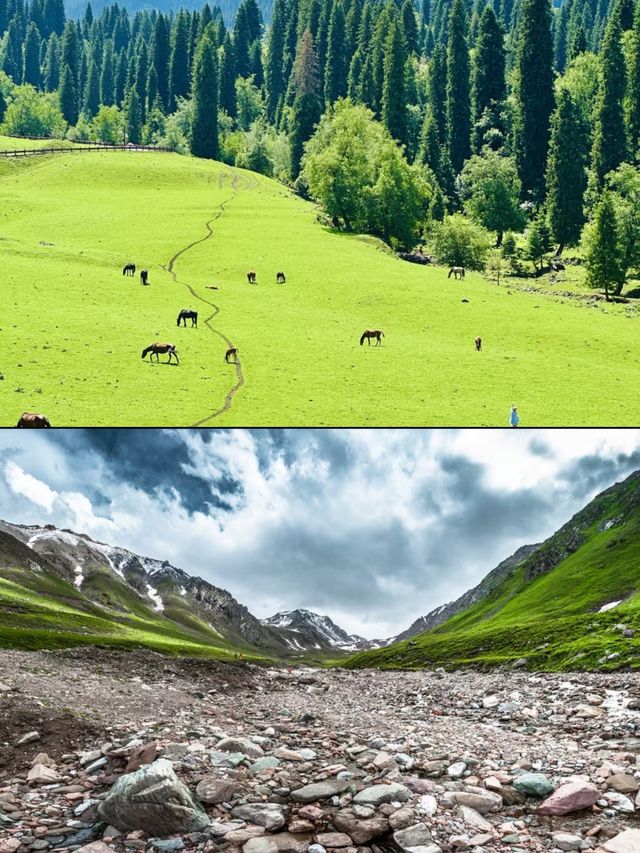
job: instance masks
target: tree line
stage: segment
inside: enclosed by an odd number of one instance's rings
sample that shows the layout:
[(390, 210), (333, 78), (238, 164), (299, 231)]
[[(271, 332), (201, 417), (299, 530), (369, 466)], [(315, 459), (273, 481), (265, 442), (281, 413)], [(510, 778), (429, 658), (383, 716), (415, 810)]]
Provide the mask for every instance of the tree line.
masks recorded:
[(219, 6), (167, 14), (157, 11), (128, 12), (115, 3), (94, 17), (90, 4), (81, 20), (66, 20), (63, 0), (0, 0), (0, 114), (6, 131), (34, 128), (107, 141), (160, 142), (201, 157), (219, 158), (288, 180), (301, 192), (321, 200), (334, 225), (371, 231), (408, 248), (420, 238), (426, 220), (434, 225), (461, 213), (492, 234), (499, 249), (506, 235), (526, 229), (532, 252), (553, 242), (558, 252), (592, 233), (601, 219), (616, 232), (615, 253), (600, 265), (617, 271), (609, 284), (619, 292), (621, 271), (637, 265), (636, 230), (637, 161), (640, 138), (640, 0), (566, 0), (559, 7), (542, 0), (274, 0), (267, 26), (256, 0), (241, 0), (230, 28)]

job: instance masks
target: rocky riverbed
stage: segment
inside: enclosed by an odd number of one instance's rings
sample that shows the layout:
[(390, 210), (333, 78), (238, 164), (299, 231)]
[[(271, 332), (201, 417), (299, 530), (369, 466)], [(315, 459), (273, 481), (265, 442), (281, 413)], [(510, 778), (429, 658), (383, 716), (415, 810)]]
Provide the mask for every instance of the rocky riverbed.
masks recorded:
[(0, 651), (0, 853), (77, 850), (83, 853), (191, 851), (241, 853), (472, 853), (592, 850), (601, 853), (640, 853), (640, 677), (634, 674), (535, 675), (522, 670), (489, 673), (436, 671), (416, 673), (265, 668), (168, 659), (150, 652), (126, 654), (88, 648), (58, 652)]

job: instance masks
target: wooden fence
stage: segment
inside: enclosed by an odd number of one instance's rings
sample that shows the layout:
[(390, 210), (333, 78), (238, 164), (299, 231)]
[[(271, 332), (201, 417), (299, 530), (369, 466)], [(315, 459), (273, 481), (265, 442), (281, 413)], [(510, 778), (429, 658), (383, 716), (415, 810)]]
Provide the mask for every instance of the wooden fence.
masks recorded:
[(89, 151), (103, 151), (107, 150), (122, 151), (132, 151), (172, 152), (171, 148), (128, 144), (124, 145), (94, 144), (93, 143), (74, 147), (56, 147), (35, 149), (18, 149), (6, 151), (0, 151), (0, 156), (5, 157), (17, 157), (41, 155), (56, 153), (69, 153), (67, 152), (79, 153)]

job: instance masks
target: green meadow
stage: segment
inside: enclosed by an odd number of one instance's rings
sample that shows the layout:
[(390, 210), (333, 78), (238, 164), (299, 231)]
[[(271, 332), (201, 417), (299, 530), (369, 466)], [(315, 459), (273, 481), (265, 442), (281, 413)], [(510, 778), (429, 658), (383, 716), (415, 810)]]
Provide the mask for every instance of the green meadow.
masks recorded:
[[(448, 279), (444, 268), (417, 266), (398, 260), (375, 239), (336, 232), (320, 223), (317, 209), (271, 179), (222, 164), (164, 153), (93, 152), (0, 160), (0, 246), (2, 250), (2, 308), (0, 320), (0, 425), (14, 425), (23, 411), (45, 412), (53, 425), (356, 425), (507, 425), (511, 403), (518, 404), (522, 425), (636, 425), (639, 418), (640, 339), (637, 316), (629, 316), (621, 305), (593, 307), (492, 282), (471, 272), (463, 283)], [(141, 360), (141, 349), (156, 340), (176, 344), (180, 366)], [(199, 311), (199, 328), (176, 328), (177, 313), (184, 307)], [(150, 271), (149, 287), (121, 274), (128, 261)], [(385, 334), (382, 347), (358, 345), (365, 328), (381, 328)], [(240, 369), (223, 361), (229, 344), (239, 347)], [(257, 285), (247, 284), (246, 270), (257, 271)], [(17, 140), (3, 139), (0, 148), (20, 147)], [(287, 273), (286, 285), (275, 284), (279, 269)], [(175, 255), (176, 283), (166, 268)], [(483, 338), (483, 352), (475, 352), (474, 336)]]

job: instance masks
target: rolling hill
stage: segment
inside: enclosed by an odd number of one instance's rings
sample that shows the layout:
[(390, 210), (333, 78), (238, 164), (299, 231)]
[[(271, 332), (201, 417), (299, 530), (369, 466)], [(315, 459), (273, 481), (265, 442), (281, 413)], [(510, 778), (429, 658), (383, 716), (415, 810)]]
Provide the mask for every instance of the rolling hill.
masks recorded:
[[(215, 162), (164, 153), (76, 152), (0, 162), (0, 236), (3, 248), (3, 312), (0, 324), (0, 425), (14, 425), (23, 411), (43, 411), (54, 426), (203, 425), (239, 426), (304, 425), (506, 425), (512, 402), (518, 405), (523, 425), (637, 424), (640, 410), (636, 389), (640, 358), (636, 321), (624, 315), (624, 306), (594, 308), (497, 285), (474, 273), (463, 282), (448, 280), (444, 268), (418, 266), (396, 259), (379, 240), (335, 231), (319, 222), (316, 208), (271, 179)], [(176, 344), (180, 366), (142, 362), (141, 350), (155, 340)], [(360, 333), (368, 327), (385, 330), (384, 346), (359, 346)], [(150, 271), (150, 287), (121, 274), (129, 260)], [(200, 313), (198, 329), (175, 326), (181, 308), (194, 308)], [(224, 353), (231, 344), (239, 348), (240, 365), (225, 364)], [(257, 285), (247, 284), (246, 271), (257, 271)], [(286, 285), (275, 284), (277, 270), (286, 271)], [(484, 352), (476, 353), (473, 341), (480, 333)]]
[(448, 618), (440, 624), (436, 614), (430, 614), (430, 630), (384, 648), (355, 654), (343, 666), (400, 668), (513, 665), (547, 670), (640, 667), (640, 582), (640, 471), (604, 491), (541, 545), (520, 550), (486, 578), (481, 585), (459, 600), (463, 606), (449, 605)]

